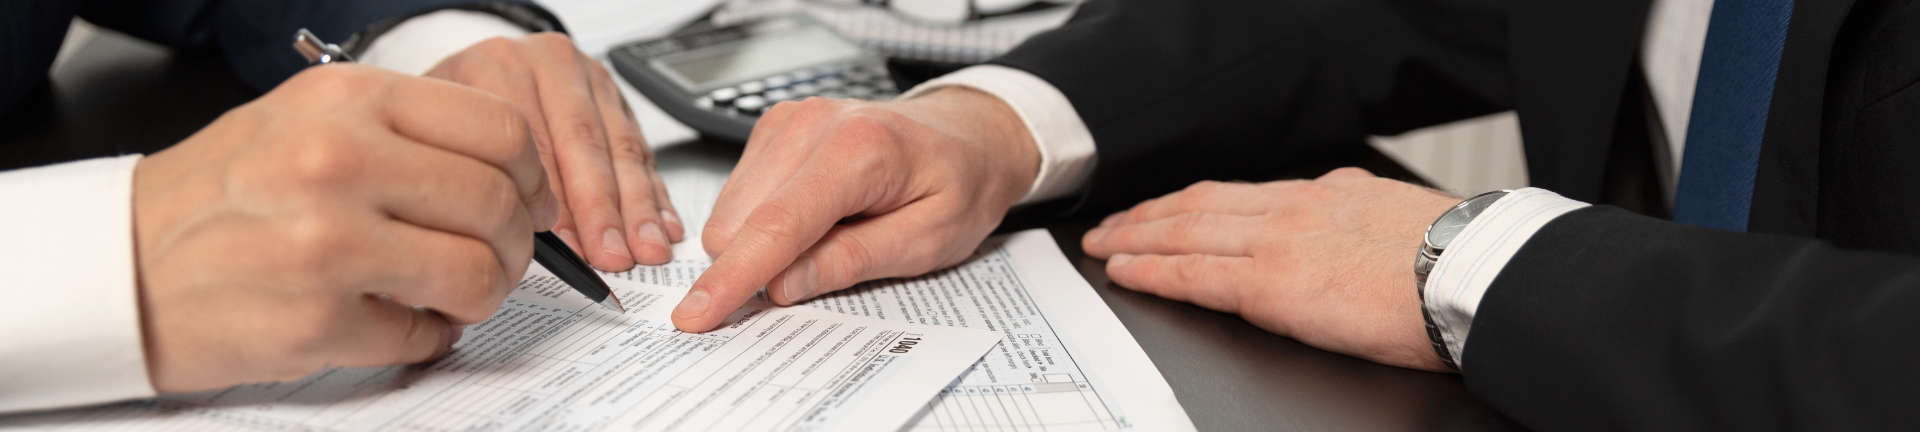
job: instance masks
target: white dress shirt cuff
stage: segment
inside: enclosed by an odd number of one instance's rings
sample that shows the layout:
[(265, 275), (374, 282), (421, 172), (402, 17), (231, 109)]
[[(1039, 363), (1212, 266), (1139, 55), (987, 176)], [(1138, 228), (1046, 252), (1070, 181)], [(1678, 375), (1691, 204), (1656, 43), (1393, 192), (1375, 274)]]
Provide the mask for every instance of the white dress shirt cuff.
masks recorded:
[(1547, 190), (1535, 188), (1523, 188), (1511, 192), (1491, 205), (1456, 236), (1430, 274), (1424, 289), (1425, 308), (1439, 330), (1446, 348), (1460, 367), (1465, 368), (1462, 355), (1479, 303), (1495, 279), (1521, 247), (1546, 224), (1563, 214), (1586, 207), (1590, 204), (1566, 198)]
[(0, 198), (11, 204), (0, 215), (0, 276), (0, 351), (0, 412), (79, 405), (153, 396), (144, 353), (135, 271), (132, 211), (132, 175), (139, 155), (90, 160), (0, 173)]
[(359, 58), (359, 62), (410, 75), (423, 75), (442, 60), (475, 44), (494, 37), (519, 37), (527, 35), (528, 31), (499, 16), (484, 12), (461, 10), (442, 10), (421, 15), (404, 21), (373, 41)]
[(904, 94), (901, 98), (911, 98), (939, 88), (954, 86), (969, 88), (992, 95), (1007, 104), (1025, 124), (1038, 149), (1041, 165), (1034, 183), (1018, 205), (1064, 197), (1081, 187), (1091, 174), (1094, 162), (1095, 146), (1089, 131), (1065, 95), (1042, 79), (1027, 72), (999, 65), (977, 65), (922, 83)]

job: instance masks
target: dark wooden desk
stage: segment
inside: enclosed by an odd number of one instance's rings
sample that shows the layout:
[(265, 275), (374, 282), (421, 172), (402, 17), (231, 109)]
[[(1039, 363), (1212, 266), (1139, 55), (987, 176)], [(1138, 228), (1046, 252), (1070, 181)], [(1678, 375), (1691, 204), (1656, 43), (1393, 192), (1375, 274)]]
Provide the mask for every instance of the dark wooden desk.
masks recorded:
[[(1312, 348), (1255, 328), (1237, 317), (1141, 294), (1111, 285), (1100, 262), (1084, 255), (1077, 240), (1092, 224), (1082, 221), (1048, 224), (1061, 247), (1135, 337), (1166, 378), (1196, 426), (1203, 430), (1242, 430), (1417, 431), (1482, 430), (1503, 425), (1499, 417), (1474, 400), (1457, 377), (1387, 367)], [(151, 45), (111, 36), (92, 39), (77, 58), (56, 69), (50, 91), (8, 116), (0, 151), (0, 169), (129, 152), (152, 152), (183, 139), (227, 109), (253, 97), (217, 59), (175, 57)], [(660, 151), (661, 167), (679, 164), (730, 164), (738, 150), (720, 145), (681, 145)], [(1359, 164), (1384, 175), (1411, 178), (1412, 174), (1376, 153), (1365, 152)], [(1324, 167), (1307, 167), (1304, 172), (1324, 171)]]

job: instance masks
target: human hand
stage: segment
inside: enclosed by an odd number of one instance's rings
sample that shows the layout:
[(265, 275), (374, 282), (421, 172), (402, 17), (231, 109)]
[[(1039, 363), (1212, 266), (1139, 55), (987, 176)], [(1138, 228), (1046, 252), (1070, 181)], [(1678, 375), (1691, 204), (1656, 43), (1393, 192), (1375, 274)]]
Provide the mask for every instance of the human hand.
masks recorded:
[(579, 51), (567, 35), (549, 32), (518, 38), (493, 38), (474, 45), (441, 61), (424, 75), (483, 89), (508, 100), (527, 117), (553, 192), (562, 201), (558, 224), (551, 229), (601, 271), (626, 271), (638, 263), (652, 265), (666, 264), (671, 258), (670, 244), (683, 239), (684, 227), (672, 205), (632, 113), (605, 67)]
[(1110, 216), (1082, 239), (1087, 254), (1107, 260), (1108, 277), (1121, 286), (1242, 316), (1259, 327), (1318, 347), (1390, 365), (1432, 371), (1447, 371), (1429, 344), (1413, 274), (1414, 260), (1427, 226), (1460, 199), (1424, 187), (1377, 177), (1359, 168), (1342, 168), (1310, 181), (1280, 181), (1258, 184), (1203, 182)]
[(552, 225), (557, 209), (523, 119), (508, 102), (480, 91), (440, 81), (401, 75), (360, 65), (329, 65), (307, 69), (257, 100), (229, 112), (184, 141), (137, 163), (134, 176), (134, 237), (143, 334), (151, 383), (161, 392), (201, 391), (244, 383), (295, 379), (329, 366), (370, 366), (417, 362), (442, 356), (459, 336), (455, 325), (480, 322), (492, 314), (529, 265), (535, 228)]
[(969, 256), (1034, 181), (1039, 165), (1038, 151), (1020, 119), (998, 99), (971, 89), (949, 88), (906, 101), (868, 102), (815, 98), (779, 104), (759, 120), (742, 157), (722, 191), (703, 235), (703, 245), (716, 259), (672, 313), (676, 327), (688, 331), (712, 330), (763, 286), (774, 303), (789, 305), (867, 280), (915, 275), (955, 264)]

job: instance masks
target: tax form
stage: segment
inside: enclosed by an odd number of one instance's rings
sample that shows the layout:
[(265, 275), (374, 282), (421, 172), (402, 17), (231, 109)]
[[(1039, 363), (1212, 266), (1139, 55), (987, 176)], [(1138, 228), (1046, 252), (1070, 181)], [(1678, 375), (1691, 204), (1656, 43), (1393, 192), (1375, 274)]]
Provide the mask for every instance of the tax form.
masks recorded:
[[(916, 278), (873, 282), (804, 303), (808, 307), (899, 322), (993, 330), (1006, 336), (964, 374), (939, 392), (940, 396), (922, 406), (907, 431), (1179, 431), (1195, 429), (1165, 380), (1118, 319), (1068, 261), (1045, 230), (1030, 230), (990, 239), (973, 258), (956, 267)], [(711, 261), (703, 259), (682, 259), (665, 266), (643, 267), (612, 276), (669, 286), (688, 288)], [(702, 256), (676, 252), (677, 257)]]
[(606, 311), (575, 294), (561, 282), (535, 267), (492, 319), (468, 329), (449, 357), (423, 367), (331, 369), (297, 382), (264, 384), (95, 408), (0, 418), (0, 429), (159, 430), (198, 431), (245, 430), (539, 430), (562, 431), (851, 430), (892, 431), (906, 424), (933, 397), (1001, 338), (996, 332), (888, 321), (806, 308), (775, 308), (761, 299), (731, 316), (723, 328), (698, 335), (676, 331), (667, 317), (684, 291), (619, 279), (607, 281), (630, 308), (624, 315)]

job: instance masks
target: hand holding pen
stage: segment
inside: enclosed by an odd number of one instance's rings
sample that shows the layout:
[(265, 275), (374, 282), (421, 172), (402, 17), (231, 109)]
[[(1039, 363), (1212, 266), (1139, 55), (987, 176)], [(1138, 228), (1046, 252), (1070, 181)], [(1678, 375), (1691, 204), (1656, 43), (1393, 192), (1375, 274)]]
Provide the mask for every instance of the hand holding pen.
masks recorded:
[[(616, 312), (625, 312), (624, 307), (616, 296), (594, 270), (550, 231), (543, 230), (535, 234), (535, 260), (568, 285), (603, 307)], [(353, 57), (336, 45), (325, 43), (307, 29), (300, 29), (296, 34), (293, 45), (295, 50), (315, 65), (353, 61)]]

